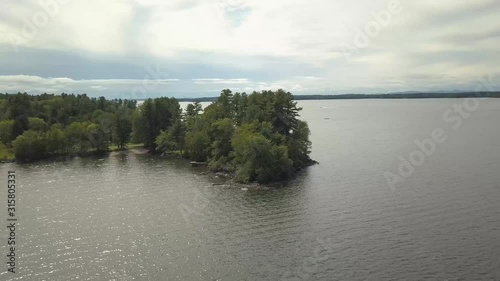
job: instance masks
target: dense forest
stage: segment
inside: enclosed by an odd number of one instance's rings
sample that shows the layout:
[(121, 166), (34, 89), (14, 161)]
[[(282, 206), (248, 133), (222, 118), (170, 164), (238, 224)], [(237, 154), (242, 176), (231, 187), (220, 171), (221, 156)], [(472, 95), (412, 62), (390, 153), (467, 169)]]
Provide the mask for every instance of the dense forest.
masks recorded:
[(222, 91), (220, 97), (203, 110), (199, 102), (190, 103), (185, 110), (181, 109), (177, 99), (165, 97), (145, 100), (139, 107), (137, 101), (116, 99), (107, 101), (104, 97), (91, 98), (86, 95), (60, 94), (27, 95), (27, 93), (9, 94), (0, 94), (0, 148), (12, 150), (17, 161), (30, 161), (57, 156), (98, 154), (108, 152), (112, 144), (120, 149), (131, 143), (140, 143), (151, 152), (166, 155), (180, 155), (195, 161), (208, 163), (209, 169), (233, 174), (238, 182), (270, 182), (289, 178), (297, 171), (315, 162), (308, 157), (310, 152), (309, 129), (307, 123), (298, 119), (301, 108), (297, 107), (292, 94), (283, 90), (233, 94), (229, 89)]

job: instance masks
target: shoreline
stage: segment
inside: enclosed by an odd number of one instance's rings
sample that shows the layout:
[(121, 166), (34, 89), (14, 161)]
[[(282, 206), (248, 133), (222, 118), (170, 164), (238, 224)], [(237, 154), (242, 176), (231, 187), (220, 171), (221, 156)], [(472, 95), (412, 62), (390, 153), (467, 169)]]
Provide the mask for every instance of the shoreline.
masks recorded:
[[(296, 171), (296, 173), (290, 178), (285, 180), (262, 183), (257, 182), (241, 183), (235, 180), (236, 176), (236, 172), (215, 171), (210, 170), (208, 167), (204, 166), (201, 171), (193, 168), (193, 173), (207, 177), (214, 187), (219, 186), (239, 188), (243, 191), (249, 191), (268, 190), (281, 188), (298, 177), (307, 168), (314, 165), (319, 164), (317, 161), (312, 160), (307, 167)], [(131, 153), (137, 155), (147, 155), (166, 160), (179, 159), (183, 159), (188, 164), (190, 160), (181, 156), (180, 154), (162, 155), (151, 153), (148, 149), (136, 144), (122, 149), (110, 149), (105, 152), (93, 152), (82, 154), (55, 155), (51, 157), (28, 161), (17, 161), (16, 159), (0, 160), (0, 164), (14, 163), (23, 164), (28, 164), (43, 161), (66, 161), (76, 157), (88, 158), (98, 156), (104, 156), (109, 157)]]
[(125, 153), (144, 154), (149, 153), (149, 150), (143, 147), (142, 148), (142, 144), (130, 144), (130, 147), (126, 147), (121, 149), (115, 148), (111, 148), (106, 151), (102, 152), (93, 151), (89, 152), (81, 153), (72, 153), (56, 155), (51, 155), (51, 156), (33, 160), (25, 161), (18, 161), (14, 156), (12, 159), (6, 158), (8, 159), (0, 159), (0, 164), (13, 163), (26, 164), (33, 163), (41, 161), (49, 160), (65, 160), (70, 159), (76, 157), (83, 157), (83, 158), (95, 156), (102, 156), (106, 155), (108, 156)]
[[(163, 160), (182, 159), (188, 164), (190, 160), (179, 155), (178, 154), (166, 156), (160, 156), (162, 155), (152, 153), (147, 149), (143, 147), (129, 147), (131, 148), (119, 149), (113, 149), (103, 153), (89, 153), (78, 155), (78, 154), (54, 156), (30, 161), (18, 161), (14, 158), (9, 160), (0, 160), (0, 164), (15, 163), (23, 165), (24, 164), (29, 164), (44, 161), (67, 161), (77, 157), (88, 158), (98, 156), (112, 157), (115, 156), (129, 154), (131, 153), (137, 155), (148, 155), (151, 157), (156, 157)], [(255, 182), (251, 183), (240, 183), (235, 180), (235, 174), (233, 173), (217, 171), (212, 171), (205, 166), (203, 167), (199, 167), (192, 169), (192, 173), (206, 177), (213, 187), (236, 187), (245, 190), (267, 190), (272, 188), (276, 188), (276, 186), (270, 186), (270, 184), (276, 185), (281, 183), (280, 182), (276, 182), (268, 184), (263, 184)]]

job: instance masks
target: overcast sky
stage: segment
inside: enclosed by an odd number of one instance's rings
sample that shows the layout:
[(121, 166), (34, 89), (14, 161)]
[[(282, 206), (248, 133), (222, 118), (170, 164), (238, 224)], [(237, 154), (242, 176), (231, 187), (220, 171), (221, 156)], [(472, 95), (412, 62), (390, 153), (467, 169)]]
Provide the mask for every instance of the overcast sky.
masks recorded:
[[(420, 1), (346, 0), (108, 0), (4, 0), (0, 14), (0, 92), (57, 93), (65, 92), (95, 96), (134, 98), (161, 96), (196, 97), (217, 95), (221, 89), (229, 88), (236, 92), (282, 88), (297, 94), (380, 93), (403, 91), (475, 90), (482, 77), (492, 76), (498, 78), (500, 73), (500, 0), (424, 0)], [(493, 85), (498, 89), (498, 79), (493, 79)]]

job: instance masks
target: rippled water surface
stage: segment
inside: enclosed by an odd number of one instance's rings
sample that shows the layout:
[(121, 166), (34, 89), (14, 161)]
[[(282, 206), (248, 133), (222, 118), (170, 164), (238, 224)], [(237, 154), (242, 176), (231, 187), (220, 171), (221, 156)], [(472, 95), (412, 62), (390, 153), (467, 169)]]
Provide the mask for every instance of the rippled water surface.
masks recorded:
[[(114, 154), (101, 158), (79, 158), (66, 161), (48, 161), (31, 164), (1, 164), (2, 178), (6, 178), (6, 170), (16, 170), (19, 185), (18, 274), (2, 272), (0, 280), (500, 280), (500, 100), (480, 100), (479, 109), (461, 118), (462, 124), (453, 130), (456, 121), (446, 123), (442, 115), (464, 100), (375, 100), (301, 101), (303, 119), (309, 122), (313, 144), (312, 155), (320, 164), (309, 168), (288, 184), (277, 188), (245, 191), (239, 186), (213, 185), (220, 181), (181, 160), (168, 160), (134, 153)], [(390, 188), (383, 173), (398, 173), (399, 157), (407, 158), (417, 147), (414, 141), (429, 138), (436, 127), (442, 129), (447, 137), (409, 177)], [(6, 229), (2, 227), (2, 265), (6, 271)], [(6, 188), (2, 188), (0, 199), (6, 203)], [(1, 210), (2, 221), (6, 223), (5, 210)]]

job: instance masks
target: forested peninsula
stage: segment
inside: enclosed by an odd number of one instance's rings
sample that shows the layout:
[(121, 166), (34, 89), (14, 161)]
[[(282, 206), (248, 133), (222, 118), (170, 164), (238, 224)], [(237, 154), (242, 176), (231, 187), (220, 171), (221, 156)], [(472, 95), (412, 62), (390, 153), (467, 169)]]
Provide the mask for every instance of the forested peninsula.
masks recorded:
[(298, 171), (315, 163), (309, 156), (311, 144), (309, 140), (310, 131), (306, 122), (298, 119), (301, 108), (297, 107), (292, 94), (283, 90), (246, 93), (233, 93), (228, 89), (224, 89), (216, 100), (203, 109), (199, 102), (190, 103), (183, 111), (177, 99), (165, 97), (145, 100), (140, 106), (135, 100), (92, 98), (85, 95), (64, 94), (58, 95), (50, 94), (30, 95), (26, 93), (8, 94), (0, 94), (0, 158), (7, 158), (11, 152), (20, 163), (61, 156), (82, 156), (109, 152), (112, 145), (121, 150), (128, 144), (141, 144), (152, 153), (160, 153), (164, 155), (178, 155), (194, 161), (208, 163), (208, 168), (213, 171), (230, 173), (238, 183), (257, 182), (261, 183), (284, 180), (291, 177)]

